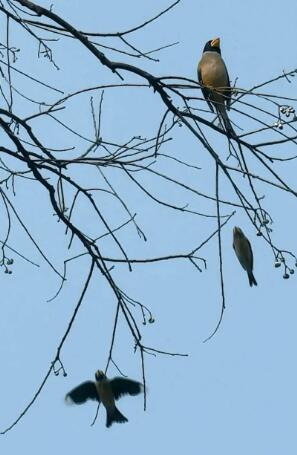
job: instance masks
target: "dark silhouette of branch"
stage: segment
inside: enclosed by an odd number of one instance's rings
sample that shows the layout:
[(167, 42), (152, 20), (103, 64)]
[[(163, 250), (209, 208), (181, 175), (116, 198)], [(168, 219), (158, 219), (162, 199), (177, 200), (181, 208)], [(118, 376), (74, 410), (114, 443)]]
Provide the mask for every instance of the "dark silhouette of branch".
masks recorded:
[(60, 363), (62, 367), (63, 374), (66, 375), (63, 365), (60, 358), (61, 351), (64, 344), (70, 332), (72, 326), (76, 317), (78, 311), (83, 301), (85, 294), (87, 290), (94, 270), (94, 262), (92, 262), (91, 266), (80, 297), (75, 308), (68, 325), (66, 330), (57, 348), (56, 354), (49, 368), (36, 392), (33, 397), (28, 404), (13, 423), (2, 431), (1, 430), (0, 434), (4, 435), (14, 427), (16, 426), (18, 422), (22, 419), (29, 410), (36, 400), (40, 394), (46, 383), (52, 371), (55, 371), (55, 364)]
[[(133, 272), (133, 266), (180, 260), (188, 262), (200, 273), (206, 274), (207, 258), (198, 256), (198, 251), (214, 238), (218, 240), (218, 262), (221, 299), (219, 320), (208, 340), (216, 334), (222, 322), (226, 303), (223, 267), (222, 229), (227, 228), (236, 211), (242, 212), (255, 233), (271, 251), (275, 267), (282, 270), (284, 280), (293, 275), (297, 260), (293, 252), (276, 244), (271, 226), (275, 217), (267, 208), (265, 193), (272, 188), (295, 200), (297, 191), (286, 175), (286, 166), (296, 159), (297, 131), (294, 97), (268, 93), (274, 82), (290, 83), (297, 70), (282, 73), (249, 89), (233, 87), (231, 115), (235, 117), (234, 129), (240, 133), (232, 135), (212, 118), (200, 92), (200, 84), (184, 75), (158, 75), (128, 62), (145, 60), (147, 65), (158, 60), (155, 53), (176, 43), (169, 44), (147, 51), (132, 40), (132, 35), (163, 16), (181, 2), (176, 1), (151, 18), (122, 32), (105, 33), (82, 31), (53, 11), (28, 0), (7, 0), (0, 5), (0, 13), (6, 20), (6, 39), (1, 48), (1, 74), (6, 85), (0, 88), (5, 105), (0, 110), (0, 128), (4, 139), (0, 149), (0, 188), (2, 215), (7, 224), (1, 241), (2, 257), (0, 263), (6, 273), (11, 273), (12, 252), (37, 265), (9, 245), (13, 240), (13, 218), (17, 220), (42, 259), (59, 278), (58, 289), (50, 301), (62, 293), (65, 281), (69, 279), (68, 264), (86, 257), (90, 260), (87, 278), (68, 325), (57, 348), (57, 353), (34, 396), (17, 418), (2, 434), (11, 430), (24, 416), (39, 396), (51, 373), (66, 373), (61, 357), (61, 351), (67, 339), (93, 276), (105, 283), (111, 291), (115, 312), (107, 349), (106, 372), (113, 365), (121, 375), (125, 369), (116, 359), (115, 345), (119, 320), (123, 320), (129, 331), (132, 350), (138, 351), (142, 379), (144, 386), (144, 410), (147, 405), (145, 355), (187, 356), (150, 345), (143, 339), (141, 324), (152, 324), (156, 321), (149, 307), (140, 298), (128, 295), (124, 287), (120, 288), (112, 272), (123, 263), (127, 272)], [(116, 82), (80, 87), (69, 90), (65, 80), (62, 87), (57, 87), (16, 66), (18, 52), (22, 52), (26, 36), (38, 44), (37, 58), (45, 57), (54, 72), (58, 67), (51, 45), (71, 39), (113, 77), (117, 78)], [(216, 228), (203, 240), (196, 239), (190, 251), (179, 243), (177, 252), (157, 255), (130, 254), (127, 230), (132, 232), (138, 242), (150, 242), (150, 236), (141, 216), (145, 208), (129, 195), (130, 187), (137, 196), (162, 210), (188, 220), (216, 220)], [(52, 252), (44, 252), (31, 233), (30, 225), (23, 221), (22, 211), (15, 202), (18, 196), (16, 182), (26, 182), (46, 195), (48, 204), (45, 213), (55, 217), (67, 240), (60, 273)], [(120, 131), (117, 138), (109, 137), (105, 131), (104, 115), (110, 91), (128, 91), (139, 96), (145, 91), (161, 105), (152, 132), (149, 124), (141, 134)], [(88, 105), (89, 130), (73, 124), (72, 107), (76, 102)], [(185, 147), (180, 154), (175, 140), (181, 132), (194, 146), (195, 160)], [(20, 29), (25, 39), (20, 47), (13, 47), (11, 29), (13, 25)], [(56, 129), (59, 143), (55, 144), (52, 137), (42, 137), (40, 123), (46, 131), (48, 125)], [(25, 90), (15, 78), (16, 74), (23, 78), (30, 88)], [(128, 61), (115, 61), (110, 58), (115, 52)], [(39, 100), (33, 95), (36, 84), (42, 91)], [(18, 100), (30, 107), (19, 113)], [(215, 179), (210, 171), (210, 162), (215, 164)], [(131, 122), (137, 116), (142, 112), (131, 112)], [(108, 213), (118, 214), (115, 221)], [(213, 182), (213, 189), (204, 183)], [(113, 38), (117, 44), (112, 44), (108, 38)], [(248, 126), (242, 129), (241, 120)], [(97, 37), (104, 42), (94, 42)]]

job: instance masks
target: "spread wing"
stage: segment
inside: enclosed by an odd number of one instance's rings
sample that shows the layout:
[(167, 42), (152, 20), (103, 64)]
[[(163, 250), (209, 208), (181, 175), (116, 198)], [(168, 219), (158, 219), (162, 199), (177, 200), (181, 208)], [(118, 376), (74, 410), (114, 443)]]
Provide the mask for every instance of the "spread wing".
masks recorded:
[(75, 388), (68, 393), (65, 398), (66, 401), (69, 400), (76, 404), (80, 404), (84, 403), (88, 400), (95, 400), (99, 401), (99, 399), (96, 388), (94, 382), (90, 381), (86, 381)]
[(198, 64), (198, 68), (197, 72), (198, 76), (198, 80), (201, 86), (201, 90), (205, 99), (208, 104), (211, 111), (212, 112), (214, 112), (214, 109), (210, 101), (209, 100), (210, 91), (205, 87), (203, 86), (203, 82), (201, 72), (200, 64)]
[(126, 394), (133, 395), (131, 396), (140, 394), (143, 390), (143, 388), (142, 384), (136, 381), (119, 377), (116, 377), (110, 381), (110, 383), (114, 396), (115, 400), (119, 399), (122, 396)]

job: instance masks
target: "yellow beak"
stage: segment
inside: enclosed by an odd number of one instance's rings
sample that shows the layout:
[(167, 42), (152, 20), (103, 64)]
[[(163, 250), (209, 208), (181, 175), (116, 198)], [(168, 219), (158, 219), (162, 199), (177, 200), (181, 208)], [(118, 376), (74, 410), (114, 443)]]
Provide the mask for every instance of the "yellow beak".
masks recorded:
[(220, 48), (220, 38), (216, 38), (212, 40), (211, 43), (211, 47), (216, 47)]

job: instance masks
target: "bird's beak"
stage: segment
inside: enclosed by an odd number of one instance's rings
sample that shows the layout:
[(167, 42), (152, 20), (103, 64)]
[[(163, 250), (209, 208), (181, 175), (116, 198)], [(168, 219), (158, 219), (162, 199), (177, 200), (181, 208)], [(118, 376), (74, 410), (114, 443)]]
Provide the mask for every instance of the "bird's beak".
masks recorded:
[(97, 370), (95, 374), (95, 379), (98, 381), (104, 378), (105, 375), (104, 375), (103, 371), (99, 370)]
[(212, 40), (210, 44), (211, 44), (211, 47), (215, 47), (220, 48), (220, 38), (216, 38)]

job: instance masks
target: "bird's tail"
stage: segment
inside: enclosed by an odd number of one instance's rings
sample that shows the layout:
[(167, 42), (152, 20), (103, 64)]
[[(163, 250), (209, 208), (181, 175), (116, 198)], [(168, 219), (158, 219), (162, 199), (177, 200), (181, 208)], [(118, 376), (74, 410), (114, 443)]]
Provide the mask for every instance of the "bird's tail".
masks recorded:
[(256, 285), (257, 287), (257, 282), (252, 272), (248, 272), (248, 274), (249, 282), (250, 286)]
[(225, 105), (223, 104), (218, 103), (216, 106), (217, 112), (219, 116), (219, 117), (223, 124), (227, 133), (229, 133), (230, 136), (236, 137), (236, 134), (232, 126), (227, 113)]
[(113, 423), (113, 422), (124, 423), (128, 421), (128, 419), (118, 410), (116, 406), (111, 410), (107, 410), (106, 427), (110, 427)]

